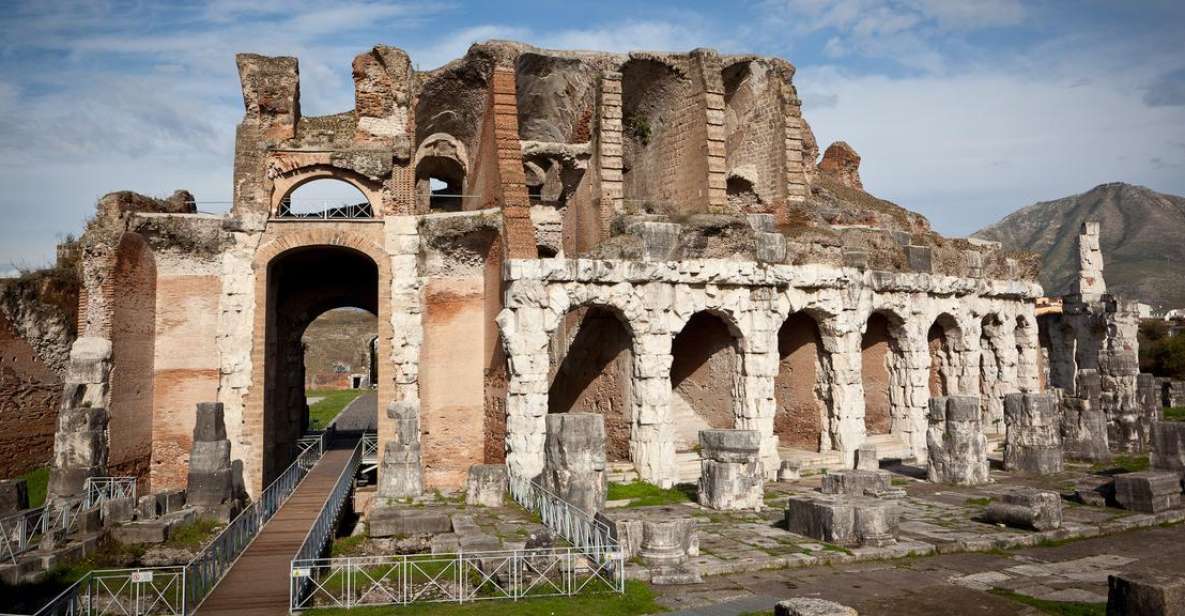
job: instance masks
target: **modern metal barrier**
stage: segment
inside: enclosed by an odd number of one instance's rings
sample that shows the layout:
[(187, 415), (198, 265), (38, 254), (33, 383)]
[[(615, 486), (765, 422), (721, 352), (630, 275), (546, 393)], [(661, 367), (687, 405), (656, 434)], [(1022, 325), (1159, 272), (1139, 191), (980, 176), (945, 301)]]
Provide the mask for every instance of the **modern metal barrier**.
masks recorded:
[(362, 442), (362, 455), (361, 462), (363, 472), (369, 472), (376, 469), (379, 463), (379, 451), (378, 434), (371, 432), (363, 433)]
[(68, 533), (76, 530), (79, 514), (100, 505), (107, 500), (126, 497), (136, 498), (136, 481), (134, 477), (92, 477), (85, 480), (83, 497), (48, 503), (40, 507), (29, 509), (0, 518), (0, 559), (16, 562), (16, 556), (35, 548), (46, 534), (58, 531)]
[(104, 501), (119, 498), (126, 498), (137, 499), (137, 479), (133, 477), (88, 477), (84, 485), (85, 490), (85, 509), (97, 506)]
[(435, 602), (464, 603), (486, 600), (517, 600), (541, 597), (613, 592), (624, 593), (624, 555), (621, 551), (603, 552), (597, 547), (572, 547), (446, 554), (406, 555), (293, 560), (291, 572), (291, 611), (313, 608), (349, 608)]
[(573, 545), (584, 546), (600, 551), (610, 552), (619, 550), (618, 545), (607, 525), (589, 514), (546, 489), (536, 481), (511, 475), (509, 484), (512, 498), (523, 508), (539, 514), (544, 525)]

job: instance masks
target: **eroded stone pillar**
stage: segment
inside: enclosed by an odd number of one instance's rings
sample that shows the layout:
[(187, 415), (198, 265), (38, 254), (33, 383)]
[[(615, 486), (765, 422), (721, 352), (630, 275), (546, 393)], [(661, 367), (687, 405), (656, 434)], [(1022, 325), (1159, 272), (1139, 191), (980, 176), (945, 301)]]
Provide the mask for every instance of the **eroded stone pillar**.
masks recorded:
[(238, 512), (231, 456), (231, 443), (227, 437), (223, 404), (215, 402), (202, 402), (197, 404), (192, 446), (187, 479), (186, 500), (188, 504), (207, 514), (212, 514), (227, 522)]
[(741, 356), (741, 406), (736, 425), (737, 429), (757, 431), (760, 436), (759, 456), (762, 462), (764, 471), (770, 479), (775, 478), (780, 462), (778, 451), (778, 441), (774, 431), (776, 404), (774, 396), (774, 382), (778, 372), (779, 364), (776, 320), (776, 313), (769, 307), (769, 301), (756, 302), (761, 307), (748, 311), (749, 331), (746, 336), (746, 347)]
[(754, 430), (703, 430), (699, 432), (701, 452), (701, 475), (698, 487), (698, 497), (700, 504), (718, 510), (762, 509), (764, 496), (763, 492), (764, 476), (760, 455), (761, 434)]
[(655, 333), (635, 333), (631, 395), (633, 415), (633, 432), (630, 443), (632, 461), (641, 479), (667, 489), (677, 482), (677, 468), (675, 460), (674, 428), (671, 417), (671, 400), (672, 392), (670, 374), (673, 359), (671, 355), (672, 337), (667, 332)]
[(1043, 475), (1060, 472), (1063, 468), (1063, 457), (1060, 433), (1059, 401), (1056, 392), (1037, 393), (1012, 393), (1005, 396), (1006, 438), (1004, 453), (1004, 470)]
[[(545, 324), (545, 309), (534, 306), (520, 306), (512, 308), (508, 306), (496, 318), (503, 334), (509, 368), (509, 381), (507, 387), (506, 463), (511, 476), (529, 478), (537, 477), (544, 467), (544, 445), (547, 431), (545, 420), (547, 414), (550, 359), (548, 353), (549, 334)], [(526, 294), (544, 294), (542, 285), (534, 281), (516, 281), (514, 291)], [(523, 290), (524, 285), (532, 288)]]
[(54, 445), (54, 454), (48, 491), (52, 500), (82, 496), (86, 478), (107, 475), (108, 445), (107, 429), (109, 417), (106, 407), (108, 394), (112, 347), (110, 340), (96, 337), (80, 337), (71, 348)]
[(929, 427), (927, 439), (929, 452), (928, 477), (931, 482), (961, 485), (977, 485), (990, 482), (989, 467), (987, 456), (987, 441), (983, 431), (982, 417), (979, 398), (972, 396), (949, 396), (931, 399), (929, 403)]
[(541, 479), (542, 486), (589, 514), (594, 514), (604, 508), (607, 488), (604, 417), (598, 414), (584, 413), (554, 413), (546, 416), (546, 460)]
[(392, 402), (387, 408), (387, 416), (395, 422), (395, 437), (385, 443), (379, 470), (378, 496), (385, 499), (417, 497), (423, 494), (420, 438), (419, 407), (418, 402), (405, 400)]
[(834, 446), (842, 454), (846, 464), (853, 464), (856, 450), (866, 439), (864, 396), (862, 377), (862, 335), (858, 329), (836, 332), (834, 336), (823, 335), (824, 348), (831, 354), (831, 378), (832, 414), (830, 418), (830, 430)]

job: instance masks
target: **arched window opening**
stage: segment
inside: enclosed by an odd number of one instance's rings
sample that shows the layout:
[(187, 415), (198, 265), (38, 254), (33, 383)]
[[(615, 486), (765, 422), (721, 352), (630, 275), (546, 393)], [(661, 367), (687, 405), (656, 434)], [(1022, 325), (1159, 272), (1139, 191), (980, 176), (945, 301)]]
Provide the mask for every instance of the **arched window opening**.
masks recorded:
[(374, 213), (372, 205), (358, 188), (347, 182), (329, 178), (311, 180), (298, 186), (281, 200), (276, 216), (280, 218), (345, 219), (374, 218)]
[(437, 212), (454, 212), (463, 210), (465, 173), (460, 163), (452, 158), (441, 156), (426, 156), (421, 159), (416, 168), (417, 193), (421, 203), (426, 203), (428, 211)]

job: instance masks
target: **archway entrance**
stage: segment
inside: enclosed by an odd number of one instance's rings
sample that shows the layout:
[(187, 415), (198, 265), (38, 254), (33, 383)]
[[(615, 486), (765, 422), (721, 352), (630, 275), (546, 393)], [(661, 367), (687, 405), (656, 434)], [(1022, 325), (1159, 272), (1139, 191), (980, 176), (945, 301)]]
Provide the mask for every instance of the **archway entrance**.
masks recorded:
[(894, 335), (892, 324), (886, 315), (878, 312), (870, 315), (862, 341), (862, 368), (865, 410), (865, 426), (867, 435), (882, 435), (891, 433), (894, 401), (893, 391), (901, 385), (898, 373), (902, 368), (900, 358), (901, 353), (899, 340)]
[(830, 448), (830, 443), (823, 440), (828, 412), (827, 400), (829, 393), (827, 385), (819, 377), (826, 374), (823, 369), (824, 351), (818, 327), (814, 319), (806, 313), (799, 312), (790, 316), (779, 329), (778, 338), (779, 368), (774, 381), (774, 396), (776, 407), (773, 429), (781, 447), (817, 452)]
[(381, 317), (378, 310), (378, 267), (370, 257), (358, 251), (341, 246), (317, 245), (295, 248), (277, 256), (268, 264), (268, 275), (264, 379), (263, 440), (263, 484), (269, 483), (296, 455), (296, 442), (308, 426), (308, 411), (305, 395), (305, 371), (303, 337), (310, 323), (327, 311), (347, 307), (361, 309)]
[(698, 312), (692, 316), (672, 342), (671, 384), (673, 389), (671, 401), (677, 451), (687, 451), (698, 445), (698, 432), (703, 429), (732, 429), (736, 427), (736, 413), (739, 366), (738, 337), (725, 321), (710, 312)]

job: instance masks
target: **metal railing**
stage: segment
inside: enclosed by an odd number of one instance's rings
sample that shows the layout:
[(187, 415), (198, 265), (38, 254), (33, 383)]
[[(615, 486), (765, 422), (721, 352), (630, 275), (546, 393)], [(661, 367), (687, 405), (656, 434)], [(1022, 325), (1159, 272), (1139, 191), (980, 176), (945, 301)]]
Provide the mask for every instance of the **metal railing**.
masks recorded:
[(609, 552), (618, 551), (619, 547), (608, 526), (593, 516), (549, 491), (536, 481), (511, 475), (509, 483), (512, 498), (522, 507), (539, 515), (544, 525), (571, 544), (578, 546), (588, 546), (599, 551)]
[[(318, 516), (311, 527), (294, 558), (293, 563), (316, 559), (320, 556), (333, 537), (338, 521), (350, 494), (355, 476), (361, 463), (363, 448), (363, 441), (359, 440), (354, 449), (350, 459), (339, 475)], [(290, 606), (299, 604), (310, 589), (311, 580), (293, 575), (290, 584)]]
[(374, 218), (373, 208), (367, 202), (347, 204), (336, 206), (328, 206), (319, 211), (311, 212), (293, 212), (291, 200), (285, 199), (280, 203), (276, 217), (288, 219), (321, 219), (332, 220), (355, 219), (369, 219)]
[(595, 546), (426, 555), (401, 555), (293, 560), (291, 575), (291, 611), (327, 607), (345, 608), (439, 602), (464, 603), (485, 600), (519, 600), (528, 598), (624, 591), (624, 555), (621, 551), (605, 552)]
[(181, 616), (192, 613), (221, 579), (270, 518), (276, 513), (323, 454), (325, 446), (323, 434), (321, 439), (305, 448), (293, 463), (261, 493), (259, 497), (238, 515), (200, 552), (183, 567), (153, 567), (118, 570), (98, 570), (89, 572), (37, 612), (34, 616), (78, 616), (96, 614), (122, 614), (128, 616)]
[(176, 566), (145, 569), (103, 570), (92, 571), (36, 612), (34, 616), (79, 616), (89, 614), (122, 614), (130, 616), (150, 615), (181, 616), (187, 613), (186, 590), (186, 567)]
[(137, 477), (88, 477), (84, 485), (85, 489), (85, 508), (90, 508), (98, 505), (107, 500), (119, 498), (126, 498), (137, 499)]
[(136, 479), (132, 477), (90, 477), (84, 483), (84, 493), (82, 497), (48, 503), (40, 507), (29, 509), (0, 518), (0, 559), (16, 562), (16, 556), (35, 548), (46, 534), (60, 531), (68, 534), (76, 529), (80, 513), (98, 506), (107, 500), (126, 497), (136, 498)]
[(379, 462), (379, 451), (378, 434), (371, 432), (365, 432), (362, 437), (362, 453), (361, 462), (364, 472), (368, 472), (376, 469)]

